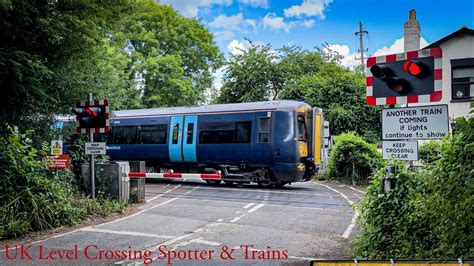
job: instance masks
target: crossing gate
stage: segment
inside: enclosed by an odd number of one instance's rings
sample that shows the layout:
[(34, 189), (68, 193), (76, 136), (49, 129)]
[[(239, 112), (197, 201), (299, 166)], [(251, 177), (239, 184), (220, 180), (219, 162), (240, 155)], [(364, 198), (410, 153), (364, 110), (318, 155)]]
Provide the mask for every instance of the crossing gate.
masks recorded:
[(221, 181), (221, 174), (219, 173), (214, 174), (194, 173), (156, 173), (134, 172), (129, 172), (128, 175), (131, 178), (150, 178), (163, 179), (178, 180), (180, 179), (185, 180), (183, 179), (192, 180), (217, 180)]

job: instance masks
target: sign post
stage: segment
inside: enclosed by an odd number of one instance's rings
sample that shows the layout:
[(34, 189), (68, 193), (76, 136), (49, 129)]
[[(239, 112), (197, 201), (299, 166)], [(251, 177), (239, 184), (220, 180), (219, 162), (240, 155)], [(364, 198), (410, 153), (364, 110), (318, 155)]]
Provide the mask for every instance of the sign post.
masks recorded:
[[(108, 133), (110, 128), (109, 125), (109, 111), (108, 106), (109, 104), (107, 99), (94, 101), (91, 93), (89, 93), (88, 101), (82, 102), (77, 102), (75, 108), (72, 108), (71, 112), (75, 114), (78, 122), (78, 126), (76, 129), (78, 133), (89, 133), (90, 143), (93, 143), (94, 132), (99, 133)], [(104, 153), (85, 153), (91, 155), (90, 171), (91, 179), (91, 190), (92, 198), (95, 198), (95, 154), (106, 154)]]
[[(91, 153), (90, 173), (91, 177), (91, 186), (92, 198), (95, 198), (95, 155)], [(94, 131), (92, 130), (90, 130), (90, 141), (91, 143), (94, 141), (93, 137)], [(89, 102), (91, 103), (93, 102), (93, 98), (92, 93), (89, 93)]]
[[(414, 107), (394, 108), (396, 104), (425, 103), (439, 102), (442, 98), (442, 48), (431, 48), (414, 51), (367, 58), (366, 73), (366, 99), (367, 105), (389, 105), (389, 109), (382, 110), (382, 123), (383, 159), (412, 161), (418, 159), (418, 139), (439, 139), (447, 136), (449, 131), (448, 121), (448, 110), (447, 105), (431, 105)], [(387, 171), (383, 183), (384, 190), (388, 192), (395, 187), (392, 177), (395, 172), (395, 167), (387, 165)]]

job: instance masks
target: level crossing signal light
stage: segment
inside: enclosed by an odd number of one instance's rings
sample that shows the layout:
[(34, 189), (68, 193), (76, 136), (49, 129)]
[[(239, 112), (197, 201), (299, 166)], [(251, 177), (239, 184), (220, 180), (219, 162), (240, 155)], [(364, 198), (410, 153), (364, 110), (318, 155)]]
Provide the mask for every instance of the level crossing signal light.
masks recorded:
[(78, 133), (87, 133), (91, 132), (100, 133), (107, 133), (109, 130), (109, 124), (108, 101), (104, 100), (98, 101), (97, 100), (90, 103), (88, 101), (82, 102), (78, 102), (75, 108), (72, 108), (72, 113), (76, 115), (76, 118), (79, 123), (77, 129)]
[(367, 91), (367, 105), (411, 103), (426, 102), (436, 102), (440, 100), (442, 95), (442, 74), (441, 61), (442, 52), (440, 48), (430, 48), (422, 50), (403, 53), (368, 58), (367, 63), (366, 79)]

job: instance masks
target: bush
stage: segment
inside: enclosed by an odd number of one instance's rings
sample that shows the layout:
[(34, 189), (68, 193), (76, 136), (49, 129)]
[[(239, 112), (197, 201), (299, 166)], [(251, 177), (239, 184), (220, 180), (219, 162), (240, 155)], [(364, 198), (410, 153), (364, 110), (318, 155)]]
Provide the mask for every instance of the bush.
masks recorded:
[(381, 154), (376, 150), (376, 146), (368, 143), (351, 131), (350, 133), (344, 133), (335, 137), (335, 143), (332, 149), (329, 157), (328, 164), (324, 172), (324, 178), (331, 180), (336, 180), (354, 185), (357, 183), (363, 183), (367, 182), (367, 177), (371, 175), (373, 171), (380, 167), (381, 163)]
[(0, 238), (6, 238), (17, 237), (31, 231), (43, 230), (62, 225), (72, 225), (91, 215), (97, 214), (105, 216), (113, 212), (123, 212), (125, 204), (105, 198), (92, 200), (84, 197), (82, 192), (78, 187), (72, 171), (64, 169), (58, 171), (49, 169), (44, 159), (48, 148), (44, 147), (40, 150), (33, 148), (31, 139), (32, 131), (23, 134), (19, 132), (17, 128), (11, 128), (9, 134), (0, 136), (1, 147), (0, 152), (0, 170), (3, 174), (0, 184)]
[(412, 254), (412, 247), (416, 245), (412, 236), (417, 233), (412, 220), (412, 215), (415, 211), (412, 203), (416, 194), (413, 190), (416, 186), (416, 181), (415, 174), (407, 169), (402, 163), (396, 164), (396, 174), (391, 176), (392, 180), (397, 188), (385, 194), (382, 184), (385, 173), (385, 169), (381, 169), (376, 173), (367, 189), (365, 198), (358, 207), (360, 228), (359, 232), (354, 242), (356, 255), (360, 258), (369, 259), (412, 258), (408, 255)]
[(14, 128), (9, 135), (0, 138), (3, 148), (0, 152), (0, 169), (2, 173), (2, 182), (0, 186), (0, 199), (1, 209), (0, 216), (2, 236), (11, 237), (16, 237), (32, 230), (41, 230), (64, 224), (72, 224), (81, 219), (81, 212), (77, 207), (73, 206), (69, 200), (75, 190), (70, 180), (72, 174), (68, 171), (61, 171), (60, 175), (47, 168), (46, 163), (43, 159), (46, 154), (46, 147), (41, 150), (34, 149), (31, 145), (31, 131), (23, 135)]
[(412, 172), (402, 165), (398, 164), (398, 173), (393, 177), (396, 181), (395, 189), (385, 194), (379, 185), (384, 175), (383, 171), (379, 171), (368, 188), (366, 196), (359, 206), (360, 214), (359, 222), (360, 230), (354, 244), (356, 256), (367, 259), (427, 259), (444, 260), (460, 258), (468, 259), (474, 257), (474, 151), (474, 117), (467, 121), (463, 118), (456, 120), (456, 133), (437, 144), (440, 155), (433, 165), (427, 167), (418, 172)]
[(420, 145), (419, 150), (419, 160), (426, 164), (432, 164), (437, 160), (440, 158), (440, 152), (441, 142), (439, 141), (430, 141)]

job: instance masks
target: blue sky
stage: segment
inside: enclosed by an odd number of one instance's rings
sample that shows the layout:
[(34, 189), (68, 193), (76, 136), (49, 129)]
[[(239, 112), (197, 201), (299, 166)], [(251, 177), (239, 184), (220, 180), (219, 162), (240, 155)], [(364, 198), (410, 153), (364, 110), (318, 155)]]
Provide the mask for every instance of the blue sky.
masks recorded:
[(353, 33), (358, 30), (358, 22), (361, 21), (369, 35), (363, 39), (369, 55), (393, 52), (400, 52), (403, 47), (403, 24), (408, 18), (409, 9), (415, 9), (421, 26), (422, 46), (435, 41), (463, 26), (474, 28), (474, 0), (401, 0), (397, 1), (345, 0), (185, 0), (159, 0), (163, 4), (169, 4), (186, 17), (198, 17), (215, 36), (217, 45), (228, 55), (237, 51), (236, 47), (246, 49), (245, 37), (259, 43), (270, 43), (273, 48), (279, 48), (288, 44), (296, 45), (308, 49), (328, 43), (332, 49), (347, 57), (342, 63), (349, 66), (354, 64), (358, 46), (358, 40)]

